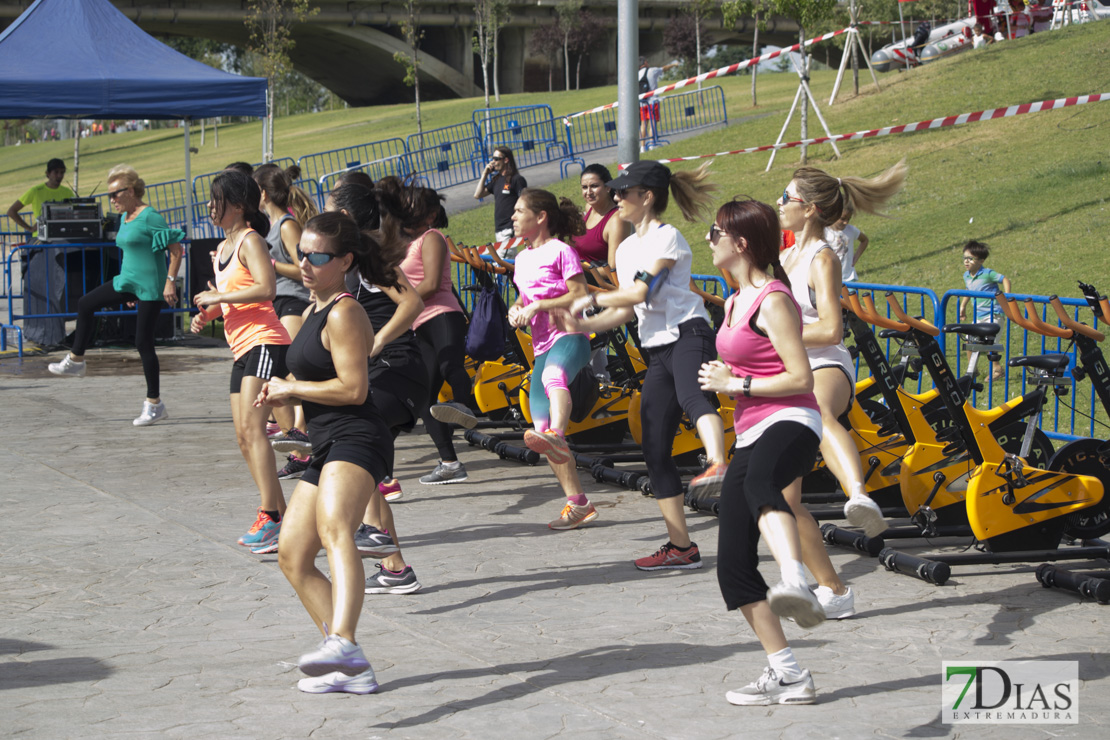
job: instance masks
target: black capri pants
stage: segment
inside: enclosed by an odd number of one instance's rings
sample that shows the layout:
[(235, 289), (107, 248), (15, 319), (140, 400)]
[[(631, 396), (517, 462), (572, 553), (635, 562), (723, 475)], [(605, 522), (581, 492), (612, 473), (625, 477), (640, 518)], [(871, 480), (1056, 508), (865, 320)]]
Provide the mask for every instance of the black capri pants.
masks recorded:
[(716, 358), (715, 335), (709, 324), (699, 317), (679, 325), (680, 337), (671, 344), (643, 349), (649, 362), (641, 392), (642, 448), (655, 499), (664, 499), (682, 494), (682, 481), (672, 455), (673, 444), (683, 411), (693, 423), (706, 414), (717, 414), (717, 395), (700, 390), (698, 375), (701, 365)]
[(754, 444), (735, 450), (724, 479), (719, 509), (718, 583), (727, 608), (731, 610), (766, 599), (767, 584), (758, 570), (759, 514), (764, 507), (793, 514), (782, 493), (783, 489), (813, 468), (820, 441), (816, 434), (803, 424), (793, 421), (782, 421), (771, 425)]
[(421, 414), (425, 427), (437, 449), (440, 459), (450, 463), (458, 459), (452, 441), (452, 427), (431, 417), (429, 406), (436, 403), (440, 389), (445, 381), (450, 385), (454, 400), (470, 407), (475, 406), (472, 394), (472, 381), (466, 370), (465, 340), (467, 328), (465, 316), (458, 310), (434, 316), (415, 330), (422, 358), (428, 374), (428, 402)]
[(117, 292), (110, 281), (94, 289), (80, 298), (77, 307), (78, 317), (71, 354), (82, 357), (91, 341), (97, 325), (94, 313), (104, 308), (115, 307), (128, 302), (136, 301), (137, 316), (135, 335), (135, 345), (140, 357), (147, 388), (147, 398), (160, 398), (160, 365), (155, 350), (154, 336), (158, 315), (165, 304), (163, 300), (151, 301), (138, 300), (134, 294)]

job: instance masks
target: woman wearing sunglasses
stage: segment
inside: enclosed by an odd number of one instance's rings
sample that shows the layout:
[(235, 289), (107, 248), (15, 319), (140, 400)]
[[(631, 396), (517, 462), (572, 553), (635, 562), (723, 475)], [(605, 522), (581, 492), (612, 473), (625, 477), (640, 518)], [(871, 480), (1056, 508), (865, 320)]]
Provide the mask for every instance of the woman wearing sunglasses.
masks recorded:
[(230, 404), (238, 445), (260, 493), (261, 502), (254, 524), (237, 542), (257, 553), (270, 552), (276, 547), (285, 509), (285, 500), (275, 468), (274, 452), (266, 435), (266, 424), (271, 409), (256, 407), (254, 401), (266, 380), (286, 375), (285, 354), (291, 340), (270, 303), (276, 294), (276, 276), (266, 241), (247, 224), (257, 211), (261, 190), (251, 177), (235, 170), (224, 170), (212, 180), (209, 212), (212, 223), (224, 230), (225, 237), (216, 250), (215, 285), (195, 296), (194, 304), (202, 310), (192, 319), (191, 330), (198, 334), (210, 320), (223, 316), (224, 330), (234, 358), (230, 383)]
[(527, 180), (520, 175), (511, 150), (506, 147), (496, 147), (493, 151), (490, 162), (485, 167), (474, 194), (474, 198), (478, 200), (490, 195), (494, 196), (495, 243), (500, 244), (513, 238), (513, 229), (512, 218), (518, 196), (527, 186)]
[[(135, 344), (141, 359), (146, 385), (146, 395), (140, 416), (133, 420), (134, 426), (146, 426), (169, 417), (160, 397), (160, 368), (154, 341), (156, 322), (163, 305), (175, 306), (177, 300), (175, 282), (184, 252), (179, 241), (185, 237), (184, 231), (169, 227), (161, 214), (143, 202), (145, 183), (129, 165), (118, 165), (108, 175), (109, 201), (122, 216), (116, 242), (123, 254), (119, 274), (79, 299), (76, 331), (71, 351), (61, 361), (47, 365), (50, 372), (60, 376), (83, 377), (86, 371), (85, 352), (98, 325), (94, 315), (97, 310), (134, 302), (137, 310)], [(170, 253), (168, 272), (166, 255)]]
[(513, 278), (519, 294), (517, 301), (509, 308), (508, 320), (516, 328), (530, 328), (535, 358), (530, 381), (529, 403), (534, 429), (525, 432), (524, 442), (530, 449), (545, 455), (567, 498), (559, 516), (547, 525), (554, 530), (571, 530), (596, 519), (597, 512), (584, 493), (573, 458), (564, 437), (571, 411), (570, 384), (590, 359), (590, 344), (585, 334), (562, 332), (552, 323), (552, 310), (569, 308), (576, 299), (586, 296), (587, 289), (580, 258), (568, 242), (586, 231), (581, 214), (569, 199), (558, 199), (546, 190), (526, 189), (518, 200), (513, 217), (515, 235), (527, 240), (528, 248), (518, 253)]
[[(802, 335), (814, 376), (814, 393), (820, 407), (824, 432), (820, 449), (825, 462), (849, 498), (845, 506), (845, 516), (852, 525), (862, 528), (871, 537), (887, 528), (879, 507), (866, 495), (858, 453), (849, 433), (837, 420), (853, 403), (855, 378), (854, 363), (843, 343), (843, 322), (841, 309), (842, 267), (836, 254), (824, 238), (824, 229), (839, 220), (848, 202), (857, 210), (873, 214), (902, 188), (907, 171), (903, 160), (875, 178), (834, 177), (817, 168), (805, 167), (796, 170), (778, 203), (781, 226), (796, 233), (796, 243), (781, 254), (782, 263), (789, 275), (792, 291), (802, 311)], [(844, 618), (854, 613), (854, 595), (834, 574), (815, 573), (822, 585), (816, 593), (830, 618)], [(809, 516), (800, 505), (794, 510), (800, 519)], [(814, 522), (811, 531), (818, 532)]]
[[(766, 652), (769, 665), (758, 680), (725, 696), (729, 702), (740, 705), (807, 704), (814, 702), (814, 685), (809, 672), (800, 668), (784, 636), (780, 618), (794, 618), (802, 627), (812, 628), (826, 619), (823, 609), (807, 586), (798, 527), (789, 500), (800, 500), (802, 477), (813, 467), (821, 435), (821, 416), (813, 390), (813, 376), (802, 339), (800, 310), (791, 293), (790, 282), (778, 258), (781, 233), (774, 208), (753, 200), (733, 200), (720, 208), (708, 235), (714, 266), (729, 273), (740, 287), (725, 303), (725, 318), (715, 341), (721, 359), (703, 364), (699, 374), (702, 389), (734, 396), (736, 445), (721, 491), (719, 521), (718, 582), (728, 610), (740, 609)], [(781, 571), (781, 581), (770, 589), (759, 572), (758, 540), (763, 535)]]
[[(665, 521), (669, 540), (653, 554), (634, 561), (640, 570), (695, 569), (702, 565), (697, 545), (691, 541), (685, 519), (682, 482), (671, 452), (683, 411), (695, 423), (711, 467), (691, 482), (691, 488), (718, 490), (727, 468), (724, 433), (715, 395), (701, 391), (697, 375), (702, 364), (716, 358), (713, 330), (701, 299), (689, 290), (693, 252), (680, 232), (660, 219), (672, 195), (686, 221), (695, 221), (710, 204), (715, 186), (708, 181), (707, 164), (695, 170), (674, 173), (655, 161), (640, 161), (629, 166), (618, 178), (607, 183), (618, 199), (618, 217), (632, 225), (633, 232), (617, 250), (618, 291), (601, 292), (574, 302), (569, 315), (561, 317), (563, 331), (589, 333), (604, 331), (637, 317), (641, 345), (649, 362), (641, 393), (642, 448), (654, 494)], [(611, 309), (583, 320), (576, 317), (590, 306)]]
[[(393, 451), (392, 438), (369, 393), (368, 357), (374, 346), (374, 331), (365, 310), (347, 290), (346, 275), (354, 269), (370, 283), (396, 288), (401, 249), (385, 251), (368, 232), (360, 232), (353, 219), (342, 213), (323, 213), (307, 222), (298, 251), (304, 283), (316, 296), (287, 355), (294, 380), (275, 378), (262, 386), (255, 402), (261, 408), (299, 402), (304, 408), (314, 459), (294, 490), (280, 538), (279, 565), (325, 640), (315, 649), (301, 656), (299, 666), (308, 677), (298, 682), (298, 688), (309, 693), (340, 692), (366, 694), (378, 689), (374, 673), (355, 637), (364, 595), (364, 568), (353, 536), (375, 487), (385, 474)], [(315, 560), (322, 547), (326, 552), (331, 581), (318, 568)]]

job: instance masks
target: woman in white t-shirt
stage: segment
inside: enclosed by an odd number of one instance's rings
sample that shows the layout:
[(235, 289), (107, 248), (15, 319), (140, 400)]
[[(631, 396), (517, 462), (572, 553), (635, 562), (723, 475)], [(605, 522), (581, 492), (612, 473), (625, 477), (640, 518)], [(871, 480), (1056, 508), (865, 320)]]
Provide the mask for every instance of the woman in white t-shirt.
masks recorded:
[[(823, 459), (849, 499), (845, 506), (845, 515), (851, 524), (863, 528), (868, 536), (876, 536), (886, 528), (880, 508), (866, 494), (858, 451), (848, 431), (837, 419), (851, 407), (854, 395), (855, 370), (853, 361), (843, 343), (843, 321), (840, 300), (843, 282), (841, 261), (824, 237), (826, 227), (840, 220), (846, 202), (867, 213), (873, 213), (902, 188), (907, 169), (903, 161), (874, 178), (834, 177), (817, 168), (805, 167), (796, 170), (778, 203), (781, 226), (796, 233), (796, 243), (783, 252), (781, 261), (789, 276), (793, 293), (802, 310), (803, 339), (814, 375), (814, 392), (820, 406), (824, 433), (820, 448)], [(795, 510), (796, 516), (803, 518), (809, 515)]]
[[(715, 336), (702, 300), (689, 290), (693, 252), (680, 231), (660, 220), (672, 195), (687, 221), (695, 221), (711, 203), (715, 186), (708, 182), (707, 166), (672, 174), (669, 169), (655, 161), (636, 162), (608, 185), (618, 202), (618, 217), (632, 225), (633, 232), (616, 251), (616, 267), (620, 288), (575, 301), (569, 314), (561, 317), (563, 331), (592, 333), (609, 329), (635, 318), (648, 367), (641, 393), (642, 448), (654, 494), (665, 520), (670, 539), (652, 555), (634, 561), (640, 570), (693, 569), (702, 567), (698, 548), (690, 539), (685, 520), (682, 482), (672, 456), (672, 445), (683, 411), (695, 424), (710, 464), (708, 470), (689, 484), (709, 496), (719, 492), (727, 466), (722, 422), (717, 412), (716, 396), (700, 390), (698, 376), (701, 364), (716, 359)], [(591, 306), (611, 309), (587, 319), (575, 318)]]
[(868, 237), (857, 227), (849, 223), (854, 213), (854, 208), (850, 202), (846, 200), (841, 218), (824, 229), (824, 239), (835, 252), (841, 263), (843, 282), (859, 281), (855, 266), (866, 249), (869, 243)]

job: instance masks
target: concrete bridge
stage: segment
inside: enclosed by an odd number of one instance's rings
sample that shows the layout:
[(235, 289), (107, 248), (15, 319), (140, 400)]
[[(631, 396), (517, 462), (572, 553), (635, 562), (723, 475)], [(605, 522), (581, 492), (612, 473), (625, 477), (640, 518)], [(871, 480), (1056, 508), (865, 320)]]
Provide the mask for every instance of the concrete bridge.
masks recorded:
[[(352, 106), (411, 101), (413, 92), (403, 84), (404, 69), (392, 59), (395, 52), (407, 52), (400, 28), (404, 7), (396, 0), (374, 2), (354, 0), (314, 0), (319, 12), (292, 30), (296, 46), (290, 56), (296, 69), (336, 93)], [(472, 49), (473, 1), (423, 0), (420, 24), (425, 33), (420, 56), (421, 93), (425, 99), (481, 96), (481, 65)], [(246, 47), (250, 36), (245, 24), (247, 2), (243, 0), (111, 0), (115, 6), (147, 32), (157, 35), (198, 37)], [(511, 20), (502, 31), (499, 46), (500, 90), (506, 93), (547, 90), (548, 60), (529, 50), (532, 31), (554, 19), (557, 0), (510, 0)], [(592, 0), (588, 8), (603, 19), (608, 35), (583, 62), (583, 86), (616, 83), (616, 0)], [(681, 0), (639, 0), (640, 50), (654, 62), (664, 61), (662, 29), (685, 6)], [(723, 29), (720, 17), (710, 20), (707, 46), (713, 43), (751, 44), (754, 20), (743, 20), (734, 29)], [(782, 46), (795, 40), (798, 26), (786, 18), (772, 18), (760, 38)], [(0, 30), (32, 4), (33, 0), (0, 0)], [(562, 79), (561, 61), (554, 77)]]

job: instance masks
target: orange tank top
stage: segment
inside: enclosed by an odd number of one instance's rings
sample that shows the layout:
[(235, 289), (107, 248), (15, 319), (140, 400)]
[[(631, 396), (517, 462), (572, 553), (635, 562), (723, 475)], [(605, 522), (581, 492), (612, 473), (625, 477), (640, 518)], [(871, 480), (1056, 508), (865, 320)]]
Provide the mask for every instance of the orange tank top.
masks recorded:
[[(279, 320), (270, 301), (252, 303), (223, 303), (224, 332), (236, 360), (258, 345), (289, 345), (291, 341), (289, 334)], [(255, 284), (250, 272), (239, 258), (239, 251), (244, 239), (254, 229), (248, 229), (242, 236), (226, 263), (217, 258), (216, 285), (219, 292), (224, 293), (249, 288)]]

